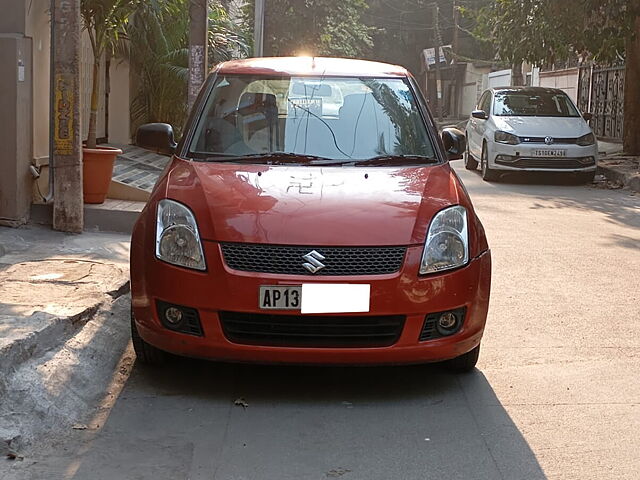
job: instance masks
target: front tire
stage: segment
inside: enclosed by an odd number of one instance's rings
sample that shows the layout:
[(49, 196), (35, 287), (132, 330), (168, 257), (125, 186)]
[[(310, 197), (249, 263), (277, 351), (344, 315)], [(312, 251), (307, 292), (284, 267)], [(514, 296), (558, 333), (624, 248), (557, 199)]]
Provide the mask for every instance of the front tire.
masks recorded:
[(497, 180), (499, 176), (497, 172), (489, 167), (488, 154), (486, 143), (483, 145), (481, 162), (482, 178), (484, 181), (491, 182)]
[(131, 334), (133, 347), (137, 357), (138, 361), (144, 364), (151, 365), (159, 365), (165, 362), (166, 356), (165, 352), (151, 345), (143, 340), (139, 334), (135, 322), (135, 320), (132, 309), (131, 314)]
[(577, 179), (578, 183), (583, 184), (591, 184), (594, 182), (596, 173), (595, 171), (591, 172), (582, 172), (577, 174)]
[(465, 169), (473, 171), (477, 169), (478, 165), (478, 163), (476, 159), (471, 155), (469, 146), (468, 135), (467, 137), (467, 141), (466, 152), (464, 160)]
[(479, 356), (480, 349), (480, 345), (479, 345), (469, 352), (446, 362), (444, 364), (447, 369), (452, 372), (457, 373), (466, 373), (472, 371), (475, 367), (477, 363)]

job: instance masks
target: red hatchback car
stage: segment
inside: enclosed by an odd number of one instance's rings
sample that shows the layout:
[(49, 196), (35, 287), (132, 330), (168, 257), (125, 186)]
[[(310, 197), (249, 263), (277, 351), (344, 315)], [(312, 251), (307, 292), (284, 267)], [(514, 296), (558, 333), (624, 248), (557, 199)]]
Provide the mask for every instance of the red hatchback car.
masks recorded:
[(413, 77), (402, 67), (356, 60), (299, 57), (250, 59), (223, 63), (216, 67), (202, 90), (178, 146), (169, 124), (142, 125), (137, 134), (137, 145), (173, 156), (135, 227), (131, 247), (132, 332), (134, 347), (140, 362), (158, 363), (165, 353), (237, 362), (324, 364), (405, 364), (443, 361), (455, 371), (471, 370), (476, 364), (488, 309), (491, 273), (490, 253), (483, 229), (463, 185), (447, 161), (461, 157), (466, 148), (462, 132), (445, 128), (441, 138)]

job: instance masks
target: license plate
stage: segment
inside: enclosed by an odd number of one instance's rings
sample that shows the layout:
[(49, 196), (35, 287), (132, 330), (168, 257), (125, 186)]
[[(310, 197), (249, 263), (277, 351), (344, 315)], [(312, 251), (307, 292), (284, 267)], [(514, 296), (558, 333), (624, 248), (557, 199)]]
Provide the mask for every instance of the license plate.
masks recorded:
[(259, 295), (259, 306), (261, 309), (272, 310), (300, 310), (301, 306), (302, 290), (302, 286), (260, 286)]
[(567, 152), (566, 150), (550, 149), (537, 149), (533, 151), (533, 155), (539, 157), (565, 157), (567, 156)]
[(259, 288), (259, 308), (265, 310), (299, 310), (303, 314), (346, 313), (369, 312), (370, 308), (370, 292), (371, 288), (369, 284), (305, 284), (294, 286), (274, 286), (264, 285)]

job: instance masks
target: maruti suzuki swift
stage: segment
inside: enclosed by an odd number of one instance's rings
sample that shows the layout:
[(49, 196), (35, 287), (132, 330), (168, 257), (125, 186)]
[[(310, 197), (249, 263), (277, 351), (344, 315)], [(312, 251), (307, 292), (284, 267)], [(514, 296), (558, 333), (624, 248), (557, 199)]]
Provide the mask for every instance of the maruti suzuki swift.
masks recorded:
[(167, 353), (229, 362), (284, 363), (350, 365), (443, 362), (457, 372), (475, 368), (488, 310), (492, 262), (485, 234), (464, 187), (448, 162), (462, 157), (466, 147), (463, 133), (451, 128), (439, 134), (415, 80), (403, 67), (357, 60), (297, 57), (249, 59), (222, 63), (214, 69), (200, 93), (179, 143), (175, 145), (171, 125), (146, 124), (137, 131), (137, 145), (173, 156), (134, 228), (131, 250), (132, 338), (140, 362), (159, 363)]

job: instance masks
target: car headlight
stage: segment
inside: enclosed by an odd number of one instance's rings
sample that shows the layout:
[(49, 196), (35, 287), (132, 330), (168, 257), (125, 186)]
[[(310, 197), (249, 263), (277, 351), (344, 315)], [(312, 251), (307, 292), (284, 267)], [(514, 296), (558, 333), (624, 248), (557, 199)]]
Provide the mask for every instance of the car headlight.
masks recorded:
[(495, 142), (500, 143), (513, 145), (517, 145), (521, 142), (518, 136), (502, 131), (496, 131), (494, 136)]
[(433, 217), (427, 236), (420, 268), (420, 274), (426, 274), (444, 271), (464, 266), (469, 260), (469, 256), (467, 220), (467, 210), (461, 206), (452, 206), (441, 211)]
[(155, 254), (157, 258), (171, 264), (197, 270), (206, 270), (206, 266), (203, 251), (195, 218), (190, 209), (176, 201), (165, 199), (159, 202), (157, 208), (156, 241), (156, 249)]
[(580, 146), (590, 146), (595, 144), (596, 143), (596, 139), (593, 133), (589, 133), (577, 139), (576, 144)]

